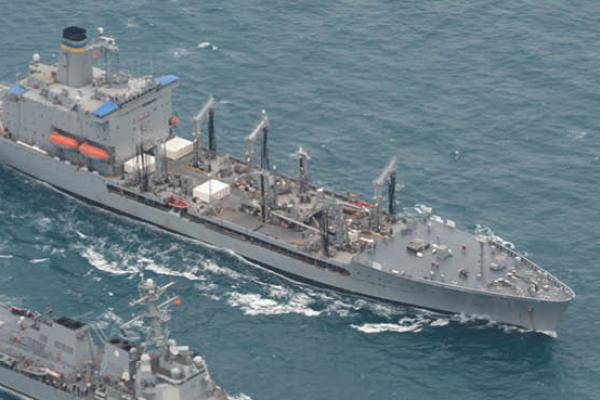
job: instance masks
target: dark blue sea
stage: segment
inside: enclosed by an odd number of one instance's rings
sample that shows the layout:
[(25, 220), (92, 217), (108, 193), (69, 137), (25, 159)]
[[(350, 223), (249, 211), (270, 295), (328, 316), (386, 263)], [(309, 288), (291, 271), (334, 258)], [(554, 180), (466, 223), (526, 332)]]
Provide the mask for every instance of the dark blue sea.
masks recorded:
[(218, 96), (217, 129), (219, 150), (240, 156), (244, 139), (266, 108), (271, 118), (271, 160), (280, 171), (295, 172), (293, 153), (300, 144), (312, 154), (312, 179), (319, 184), (342, 191), (350, 190), (369, 198), (373, 178), (391, 155), (399, 157), (400, 205), (425, 204), (469, 230), (486, 225), (572, 287), (577, 296), (553, 338), (493, 323), (403, 308), (296, 284), (248, 263), (229, 252), (205, 246), (83, 204), (7, 168), (0, 166), (0, 301), (71, 316), (94, 323), (111, 333), (132, 314), (127, 304), (136, 294), (138, 267), (163, 284), (173, 279), (184, 302), (173, 314), (172, 333), (182, 343), (189, 344), (206, 356), (214, 379), (238, 400), (497, 399), (600, 399), (600, 1), (510, 1), (476, 0), (438, 1), (362, 0), (318, 1), (186, 0), (24, 1), (0, 0), (0, 80), (13, 82), (37, 51), (47, 63), (56, 58), (62, 28), (68, 25), (101, 26), (117, 37), (121, 50), (121, 67), (137, 74), (176, 74), (182, 79), (173, 104), (183, 122), (178, 134), (191, 138), (191, 118), (210, 93)]

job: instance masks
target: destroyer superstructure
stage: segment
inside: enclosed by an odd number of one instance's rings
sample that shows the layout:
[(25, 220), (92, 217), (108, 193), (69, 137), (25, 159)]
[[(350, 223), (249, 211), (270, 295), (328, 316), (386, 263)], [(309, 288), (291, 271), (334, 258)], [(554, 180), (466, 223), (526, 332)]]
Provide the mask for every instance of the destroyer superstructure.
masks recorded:
[(35, 54), (26, 77), (4, 88), (1, 104), (0, 160), (18, 170), (86, 200), (180, 234), (235, 251), (246, 258), (293, 278), (366, 296), (441, 311), (479, 316), (554, 334), (557, 323), (575, 294), (556, 278), (491, 235), (471, 234), (458, 229), (455, 222), (435, 215), (422, 205), (409, 212), (395, 210), (396, 162), (393, 158), (373, 182), (374, 196), (369, 202), (314, 186), (310, 181), (308, 152), (301, 148), (297, 150), (298, 172), (294, 177), (275, 172), (269, 165), (270, 120), (264, 110), (256, 127), (246, 136), (244, 157), (236, 158), (218, 153), (215, 126), (216, 101), (212, 96), (193, 118), (192, 140), (177, 136), (178, 117), (172, 114), (171, 95), (179, 80), (175, 75), (135, 77), (121, 71), (114, 61), (119, 48), (113, 38), (100, 29), (92, 41), (82, 28), (71, 27), (64, 30), (59, 63), (44, 65)]
[[(156, 400), (227, 400), (227, 395), (211, 379), (204, 358), (187, 347), (178, 345), (175, 340), (170, 338), (165, 324), (170, 318), (169, 305), (182, 301), (177, 297), (161, 299), (171, 284), (160, 287), (150, 278), (139, 283), (140, 298), (132, 302), (131, 306), (143, 306), (145, 310), (119, 328), (127, 329), (134, 324), (144, 324), (145, 340), (140, 343), (121, 337), (106, 339), (103, 333), (95, 326), (65, 317), (58, 317), (49, 312), (42, 314), (23, 308), (0, 305), (0, 385), (13, 392), (37, 400), (70, 400), (74, 399), (115, 400), (139, 399)], [(96, 345), (98, 341), (103, 341), (101, 346)]]

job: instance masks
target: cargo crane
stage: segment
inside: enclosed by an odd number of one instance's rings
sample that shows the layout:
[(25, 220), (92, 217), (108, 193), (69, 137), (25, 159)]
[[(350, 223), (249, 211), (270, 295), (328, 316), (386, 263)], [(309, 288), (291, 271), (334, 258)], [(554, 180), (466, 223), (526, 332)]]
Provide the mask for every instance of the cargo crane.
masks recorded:
[(208, 152), (209, 159), (216, 151), (216, 144), (214, 132), (214, 109), (216, 105), (216, 101), (214, 97), (210, 96), (200, 111), (192, 119), (194, 135), (194, 159), (193, 164), (195, 168), (199, 168), (200, 164), (201, 136), (201, 126), (204, 119), (208, 116), (208, 146), (209, 154)]
[(396, 175), (396, 170), (397, 158), (394, 156), (388, 163), (381, 173), (373, 182), (374, 195), (373, 197), (374, 205), (371, 222), (372, 224), (371, 228), (376, 231), (380, 231), (381, 219), (383, 200), (383, 188), (386, 183), (388, 184), (388, 212), (392, 218), (395, 213), (395, 197)]

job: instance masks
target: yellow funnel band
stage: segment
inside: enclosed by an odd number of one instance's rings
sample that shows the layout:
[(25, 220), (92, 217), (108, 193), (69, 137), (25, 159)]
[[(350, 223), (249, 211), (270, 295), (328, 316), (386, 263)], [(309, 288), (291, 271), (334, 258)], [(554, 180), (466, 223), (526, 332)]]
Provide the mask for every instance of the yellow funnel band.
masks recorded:
[(88, 51), (88, 47), (86, 46), (80, 48), (76, 48), (68, 46), (64, 44), (61, 44), (61, 49), (66, 52), (76, 53), (80, 53)]

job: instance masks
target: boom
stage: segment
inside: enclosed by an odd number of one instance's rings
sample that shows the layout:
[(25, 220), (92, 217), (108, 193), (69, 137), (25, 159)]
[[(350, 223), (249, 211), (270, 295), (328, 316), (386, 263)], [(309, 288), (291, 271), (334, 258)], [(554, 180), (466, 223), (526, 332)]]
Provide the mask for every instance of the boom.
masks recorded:
[(260, 121), (253, 131), (245, 137), (246, 148), (245, 152), (246, 162), (249, 168), (253, 166), (254, 158), (254, 144), (259, 135), (262, 135), (261, 167), (264, 169), (269, 169), (269, 165), (267, 143), (268, 135), (269, 119), (265, 109), (262, 112), (262, 117)]
[(216, 151), (216, 145), (214, 135), (214, 110), (216, 103), (214, 96), (210, 96), (200, 111), (192, 118), (194, 134), (194, 166), (198, 167), (200, 160), (201, 138), (201, 125), (206, 116), (209, 118), (208, 123), (209, 144), (208, 149), (212, 152)]
[(388, 210), (392, 217), (395, 212), (395, 194), (397, 158), (394, 156), (388, 163), (377, 178), (373, 182), (374, 195), (373, 198), (375, 207), (374, 208), (372, 216), (372, 228), (379, 231), (380, 225), (380, 220), (382, 211), (383, 195), (383, 187), (387, 182), (389, 186), (388, 195)]

